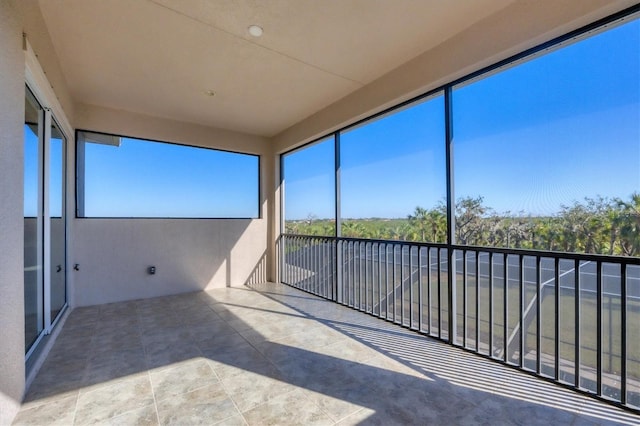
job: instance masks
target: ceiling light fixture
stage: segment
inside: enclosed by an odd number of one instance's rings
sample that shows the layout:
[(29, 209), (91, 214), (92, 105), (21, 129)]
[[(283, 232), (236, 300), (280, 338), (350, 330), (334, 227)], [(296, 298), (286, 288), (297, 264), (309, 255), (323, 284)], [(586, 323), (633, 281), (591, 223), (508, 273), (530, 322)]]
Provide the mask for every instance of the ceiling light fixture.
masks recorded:
[(248, 27), (248, 31), (251, 36), (256, 37), (261, 37), (263, 33), (263, 29), (260, 26), (256, 25), (252, 25)]

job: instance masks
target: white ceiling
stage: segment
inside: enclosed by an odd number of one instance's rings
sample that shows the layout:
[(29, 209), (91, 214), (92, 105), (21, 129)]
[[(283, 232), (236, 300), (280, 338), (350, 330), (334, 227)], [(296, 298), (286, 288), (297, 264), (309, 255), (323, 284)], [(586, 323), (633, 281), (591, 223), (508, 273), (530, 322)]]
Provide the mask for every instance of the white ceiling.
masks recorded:
[[(264, 136), (273, 136), (460, 32), (510, 4), (512, 0), (167, 0), (39, 0), (40, 7), (66, 81), (75, 102), (112, 108)], [(246, 29), (252, 23), (265, 28), (262, 38), (252, 38)], [(203, 93), (208, 90), (216, 91), (212, 98)]]

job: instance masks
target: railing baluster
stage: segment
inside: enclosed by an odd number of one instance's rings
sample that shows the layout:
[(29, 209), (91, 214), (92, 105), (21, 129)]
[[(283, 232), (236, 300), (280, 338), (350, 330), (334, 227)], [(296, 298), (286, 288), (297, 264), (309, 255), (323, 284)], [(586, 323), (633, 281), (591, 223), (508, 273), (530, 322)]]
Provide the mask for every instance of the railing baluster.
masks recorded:
[(423, 332), (423, 292), (422, 283), (423, 285), (422, 276), (422, 258), (423, 248), (419, 246), (417, 251), (418, 259), (418, 331)]
[(542, 260), (540, 256), (536, 256), (536, 314), (536, 373), (539, 374), (541, 373), (541, 328), (541, 269), (542, 265), (541, 264)]
[(489, 276), (488, 280), (489, 288), (489, 343), (489, 356), (493, 358), (494, 356), (493, 344), (494, 330), (494, 323), (493, 300), (493, 252), (489, 252)]
[[(388, 321), (390, 313), (389, 282), (389, 245), (385, 242), (385, 316)], [(393, 264), (392, 267), (393, 269)]]
[(509, 307), (508, 300), (508, 265), (509, 259), (508, 255), (504, 254), (502, 255), (503, 263), (503, 359), (505, 363), (508, 362), (508, 311)]
[(581, 343), (580, 338), (580, 307), (581, 303), (580, 286), (580, 261), (575, 258), (574, 265), (574, 322), (575, 320), (574, 329), (574, 340), (575, 348), (574, 346), (575, 353), (574, 358), (575, 366), (574, 364), (575, 374), (575, 384), (576, 388), (580, 388), (580, 365), (581, 361), (580, 356)]
[(405, 261), (404, 257), (405, 251), (405, 246), (400, 244), (400, 256), (401, 260), (400, 267), (401, 268), (400, 273), (400, 323), (404, 325), (405, 309), (405, 305), (404, 300), (405, 302), (404, 290), (406, 277), (405, 270)]
[(438, 262), (437, 267), (437, 300), (438, 322), (438, 338), (442, 338), (442, 320), (441, 297), (441, 249), (438, 249), (437, 262)]
[(621, 327), (620, 331), (621, 335), (621, 364), (620, 375), (621, 379), (620, 394), (620, 403), (627, 405), (627, 264), (621, 264), (621, 301), (620, 299), (621, 306)]
[(597, 261), (596, 265), (597, 295), (597, 352), (596, 356), (597, 380), (596, 391), (597, 395), (602, 395), (602, 330), (603, 326), (602, 319), (602, 261)]
[(475, 264), (475, 318), (476, 322), (475, 337), (475, 351), (478, 352), (480, 351), (480, 305), (479, 301), (480, 297), (479, 262), (479, 252), (474, 250)]
[(392, 248), (393, 257), (392, 260), (392, 269), (393, 267), (392, 276), (393, 295), (392, 300), (392, 314), (393, 322), (397, 322), (396, 303), (396, 286), (397, 282), (396, 273), (397, 275), (396, 266), (396, 251), (397, 245), (393, 243)]
[[(463, 332), (463, 340), (462, 344), (466, 349), (467, 345), (467, 318), (468, 314), (467, 297), (467, 288), (468, 284), (467, 269), (467, 251), (462, 249), (462, 259), (463, 291), (463, 316), (462, 320)], [(457, 285), (457, 278), (455, 281), (455, 285)]]
[(382, 248), (384, 244), (378, 242), (378, 316), (382, 318), (382, 261)]
[[(373, 248), (369, 242), (365, 248), (365, 256), (367, 260), (365, 272), (365, 278), (364, 280), (367, 293), (365, 296), (365, 303), (367, 306), (367, 312), (373, 312), (373, 298), (369, 293), (369, 289), (373, 287), (373, 283), (371, 280), (371, 275), (373, 275), (369, 271), (373, 269)], [(367, 247), (371, 250), (371, 258), (369, 258), (369, 250), (367, 250)]]
[(524, 367), (524, 356), (526, 333), (524, 313), (525, 305), (526, 294), (525, 281), (525, 277), (524, 256), (519, 254), (519, 266), (520, 270), (519, 279), (520, 296), (519, 301), (519, 325), (520, 329), (519, 350), (519, 367), (522, 368)]
[(554, 341), (555, 360), (554, 358), (555, 364), (554, 366), (555, 370), (555, 380), (558, 381), (560, 377), (560, 324), (561, 320), (560, 303), (560, 275), (559, 270), (560, 260), (557, 256), (555, 259), (554, 271), (555, 291), (555, 342)]
[(408, 282), (409, 286), (409, 327), (414, 329), (414, 324), (413, 319), (414, 319), (413, 296), (413, 247), (409, 245), (409, 278)]

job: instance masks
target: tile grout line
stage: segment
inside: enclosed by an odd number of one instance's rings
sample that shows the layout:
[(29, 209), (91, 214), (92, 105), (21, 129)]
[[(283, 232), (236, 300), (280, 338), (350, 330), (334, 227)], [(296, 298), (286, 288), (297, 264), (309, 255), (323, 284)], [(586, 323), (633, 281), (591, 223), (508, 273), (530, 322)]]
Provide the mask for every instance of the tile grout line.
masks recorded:
[[(245, 338), (242, 334), (238, 332), (249, 344), (252, 347), (262, 355), (270, 364), (274, 366), (279, 373), (284, 374), (284, 373), (277, 363), (264, 355), (252, 342)], [(320, 411), (336, 424), (337, 422), (331, 415), (318, 404), (311, 400), (305, 395), (306, 400), (318, 407)], [(263, 297), (269, 300), (274, 300), (267, 296), (263, 294), (258, 290), (252, 289), (250, 290), (259, 294)], [(304, 391), (306, 390), (295, 385), (295, 389), (289, 391), (292, 392), (298, 389)], [(264, 342), (273, 342), (277, 343), (277, 341), (282, 339), (277, 339), (274, 341), (266, 339)], [(270, 401), (267, 401), (262, 404), (258, 405), (259, 406), (267, 404)], [(318, 322), (322, 326), (327, 327), (325, 324)], [(279, 300), (275, 300), (277, 303), (283, 303)], [(304, 317), (309, 318), (308, 314), (303, 316)], [(289, 336), (284, 336), (283, 339)], [(357, 412), (361, 410), (357, 410)]]
[(138, 318), (137, 325), (137, 329), (140, 341), (140, 345), (142, 346), (145, 365), (147, 376), (151, 389), (153, 400), (154, 409), (159, 426), (161, 421), (159, 414), (157, 401), (156, 397), (149, 367), (147, 360), (147, 351), (142, 339), (143, 335), (141, 322), (140, 319), (141, 314), (138, 308), (138, 303), (135, 304), (136, 316)]

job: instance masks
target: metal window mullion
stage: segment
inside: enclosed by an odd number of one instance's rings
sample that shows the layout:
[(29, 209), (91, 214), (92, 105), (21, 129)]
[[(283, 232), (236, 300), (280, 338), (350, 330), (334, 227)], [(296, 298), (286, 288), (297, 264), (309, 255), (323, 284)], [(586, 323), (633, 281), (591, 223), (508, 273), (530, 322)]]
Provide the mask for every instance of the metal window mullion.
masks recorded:
[(393, 243), (392, 248), (392, 277), (393, 296), (392, 301), (392, 312), (393, 322), (397, 322), (396, 303), (396, 273), (397, 275), (396, 266), (396, 249), (397, 245)]
[[(448, 306), (449, 341), (454, 343), (456, 332), (455, 303), (455, 290), (454, 283), (456, 279), (455, 255), (452, 245), (456, 243), (455, 238), (455, 202), (454, 179), (453, 134), (452, 85), (447, 85), (444, 90), (445, 149), (446, 167), (446, 171), (447, 223), (447, 239), (448, 267), (447, 271), (448, 291)], [(441, 337), (442, 322), (441, 311), (439, 315), (440, 321), (439, 334)], [(439, 293), (439, 301), (441, 297)]]
[(44, 305), (44, 330), (47, 335), (51, 330), (51, 248), (51, 232), (50, 199), (51, 159), (51, 134), (52, 118), (50, 108), (44, 108), (44, 121), (43, 162), (43, 229), (44, 235), (43, 255), (44, 253), (43, 266), (44, 289), (43, 293)]
[(344, 254), (340, 249), (342, 246), (341, 240), (337, 240), (341, 237), (341, 227), (342, 223), (341, 214), (341, 167), (340, 144), (340, 132), (335, 132), (334, 136), (334, 214), (335, 224), (334, 235), (336, 238), (335, 265), (335, 270), (336, 276), (334, 282), (334, 299), (338, 300), (338, 288), (340, 287), (344, 288), (343, 264)]

